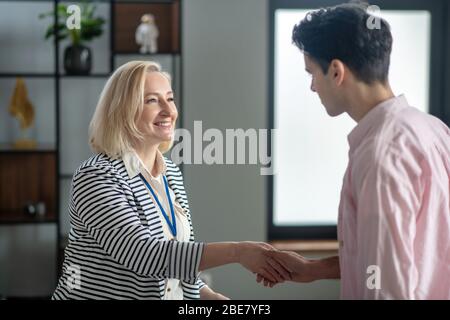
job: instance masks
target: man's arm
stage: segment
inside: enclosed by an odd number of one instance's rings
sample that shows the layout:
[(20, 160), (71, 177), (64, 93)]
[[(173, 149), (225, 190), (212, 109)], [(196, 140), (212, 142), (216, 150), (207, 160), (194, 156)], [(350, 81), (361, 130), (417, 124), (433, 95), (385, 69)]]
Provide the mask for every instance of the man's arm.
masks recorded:
[(421, 195), (425, 184), (421, 180), (421, 172), (420, 159), (415, 158), (408, 149), (401, 150), (391, 147), (381, 151), (384, 156), (380, 159), (376, 158), (374, 163), (360, 179), (355, 179), (355, 183), (357, 211), (356, 240), (358, 244), (358, 255), (356, 259), (356, 277), (358, 285), (358, 295), (363, 299), (415, 299), (418, 277), (415, 262), (414, 246), (416, 234), (416, 222), (421, 205)]
[(335, 256), (317, 260), (310, 260), (310, 268), (314, 278), (313, 280), (328, 279), (340, 279), (340, 271), (339, 256)]
[[(308, 259), (294, 252), (286, 251), (272, 251), (267, 253), (272, 259), (267, 260), (272, 264), (274, 259), (281, 264), (287, 270), (292, 274), (292, 281), (299, 282), (310, 282), (322, 279), (340, 279), (340, 274), (339, 257), (335, 256), (322, 259)], [(258, 277), (259, 282), (263, 278)]]

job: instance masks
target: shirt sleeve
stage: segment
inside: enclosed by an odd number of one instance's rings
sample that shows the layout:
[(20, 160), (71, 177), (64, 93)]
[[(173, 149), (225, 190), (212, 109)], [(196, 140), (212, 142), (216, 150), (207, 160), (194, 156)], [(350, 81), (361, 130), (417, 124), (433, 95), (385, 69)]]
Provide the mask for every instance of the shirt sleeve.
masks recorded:
[(87, 229), (88, 233), (93, 237), (103, 250), (117, 262), (137, 274), (154, 278), (176, 278), (192, 284), (197, 284), (198, 272), (204, 244), (192, 242), (162, 241), (152, 236), (148, 228), (142, 225), (135, 209), (131, 205), (129, 199), (133, 197), (131, 189), (118, 175), (110, 171), (110, 169), (89, 166), (79, 170), (75, 175), (73, 183), (73, 201), (77, 213)]
[(420, 207), (420, 200), (422, 192), (420, 157), (404, 150), (401, 151), (388, 147), (383, 151), (374, 156), (375, 160), (372, 164), (367, 165), (363, 175), (356, 181), (353, 191), (356, 195), (357, 245), (358, 254), (357, 261), (358, 283), (363, 286), (361, 290), (363, 299), (414, 299), (418, 276), (415, 266), (414, 247), (414, 240), (416, 232), (416, 221)]

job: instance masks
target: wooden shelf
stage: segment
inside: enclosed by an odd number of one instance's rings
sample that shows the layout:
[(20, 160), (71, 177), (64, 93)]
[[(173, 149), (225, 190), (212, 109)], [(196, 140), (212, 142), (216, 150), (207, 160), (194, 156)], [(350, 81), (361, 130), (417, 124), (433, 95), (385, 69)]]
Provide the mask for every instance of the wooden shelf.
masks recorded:
[(81, 78), (85, 77), (100, 78), (107, 78), (111, 76), (111, 73), (99, 73), (95, 74), (78, 75), (62, 74), (60, 74), (59, 77), (64, 78)]
[(279, 250), (293, 251), (298, 252), (321, 252), (325, 251), (330, 252), (338, 251), (339, 245), (337, 240), (281, 240), (279, 241), (272, 241), (269, 243)]
[[(83, 75), (83, 74), (78, 75), (74, 74), (74, 75), (70, 74), (58, 73), (60, 74), (55, 73), (47, 74), (41, 73), (43, 74), (35, 73), (37, 74), (29, 73), (0, 73), (0, 78), (15, 78), (19, 77), (26, 78), (54, 78), (59, 77), (63, 78), (68, 77), (108, 77), (112, 74), (108, 72), (104, 72), (106, 73), (95, 73)], [(135, 54), (139, 54), (141, 53), (137, 53)]]
[[(0, 223), (22, 223), (49, 222), (56, 221), (56, 215), (57, 201), (56, 196), (57, 192), (56, 185), (56, 161), (57, 157), (56, 152), (22, 150), (19, 151), (15, 150), (12, 152), (0, 152)], [(23, 210), (27, 203), (38, 203), (40, 202), (44, 203), (46, 207), (46, 214), (42, 217), (31, 217), (26, 215)]]
[(140, 3), (114, 2), (115, 23), (114, 46), (113, 51), (116, 53), (134, 53), (139, 52), (139, 47), (135, 41), (135, 36), (136, 28), (139, 26), (142, 15), (148, 13), (153, 14), (155, 18), (155, 22), (159, 30), (158, 45), (158, 52), (165, 53), (180, 52), (180, 34), (179, 30), (180, 6), (179, 0), (159, 3)]
[[(20, 3), (24, 4), (22, 3), (31, 2), (50, 2), (53, 0), (14, 0), (14, 2)], [(9, 2), (7, 1), (11, 2), (11, 0), (0, 0), (0, 4), (2, 2)], [(117, 0), (119, 1), (121, 0)]]
[(27, 78), (33, 77), (31, 78), (51, 78), (55, 77), (56, 74), (54, 73), (27, 73), (23, 72), (25, 73), (0, 73), (0, 78), (14, 78), (18, 77)]
[(175, 52), (160, 52), (162, 51), (155, 53), (145, 53), (145, 54), (138, 52), (117, 51), (116, 51), (114, 54), (116, 56), (131, 56), (129, 55), (136, 56), (148, 57), (153, 56), (171, 56), (171, 57), (175, 56), (180, 55), (180, 52), (179, 51)]
[[(170, 4), (177, 0), (95, 0), (101, 3), (112, 3), (110, 2), (116, 3), (135, 4), (150, 4), (148, 3), (155, 4)], [(35, 1), (33, 0), (18, 0), (21, 1)], [(50, 0), (38, 0), (41, 1), (52, 1)], [(1, 3), (2, 0), (0, 0)]]
[(34, 216), (27, 215), (26, 213), (17, 211), (0, 211), (0, 225), (7, 224), (25, 224), (48, 223), (57, 223), (55, 212), (48, 212), (43, 216), (36, 215)]
[(11, 153), (15, 154), (22, 153), (29, 153), (27, 154), (34, 153), (56, 153), (55, 145), (53, 144), (38, 144), (36, 148), (24, 149), (18, 149), (13, 147), (12, 144), (2, 143), (0, 143), (0, 153)]

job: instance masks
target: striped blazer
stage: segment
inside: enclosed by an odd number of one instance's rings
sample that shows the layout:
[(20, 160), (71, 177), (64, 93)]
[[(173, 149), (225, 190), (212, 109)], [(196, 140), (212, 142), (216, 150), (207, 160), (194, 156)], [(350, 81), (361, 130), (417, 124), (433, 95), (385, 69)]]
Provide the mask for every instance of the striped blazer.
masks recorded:
[(139, 175), (133, 178), (129, 177), (122, 159), (113, 159), (103, 154), (98, 154), (85, 161), (76, 171), (73, 178), (69, 208), (71, 227), (68, 244), (65, 250), (62, 273), (52, 299), (163, 299), (167, 278), (181, 279), (184, 299), (199, 299), (199, 289), (204, 285), (198, 277), (198, 270), (204, 244), (195, 242), (188, 202), (183, 183), (183, 178), (179, 168), (165, 157), (167, 169), (166, 174), (169, 186), (174, 193), (178, 202), (186, 212), (190, 225), (190, 242), (169, 241), (164, 237), (160, 216)]

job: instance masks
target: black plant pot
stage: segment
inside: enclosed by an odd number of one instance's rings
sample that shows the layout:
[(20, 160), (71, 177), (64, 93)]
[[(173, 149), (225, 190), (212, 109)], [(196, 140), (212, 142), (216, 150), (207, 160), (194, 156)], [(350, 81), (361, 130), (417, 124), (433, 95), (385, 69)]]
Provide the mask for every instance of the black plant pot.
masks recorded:
[(74, 45), (66, 47), (64, 54), (64, 67), (67, 74), (76, 75), (86, 75), (90, 73), (92, 64), (92, 54), (90, 48), (86, 47), (82, 45)]

